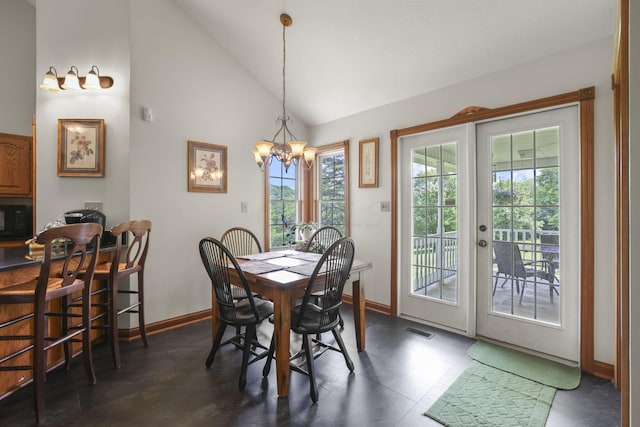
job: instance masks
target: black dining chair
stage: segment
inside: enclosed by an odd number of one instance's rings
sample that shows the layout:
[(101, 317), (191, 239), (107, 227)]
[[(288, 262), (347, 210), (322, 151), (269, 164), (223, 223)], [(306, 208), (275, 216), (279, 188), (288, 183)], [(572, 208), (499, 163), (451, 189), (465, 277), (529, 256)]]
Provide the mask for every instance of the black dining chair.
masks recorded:
[[(354, 365), (349, 356), (339, 330), (339, 311), (342, 304), (342, 294), (353, 263), (355, 249), (353, 240), (345, 237), (333, 243), (323, 254), (309, 279), (302, 302), (291, 309), (291, 330), (295, 333), (302, 335), (302, 350), (291, 358), (291, 368), (296, 371), (308, 375), (310, 382), (310, 396), (314, 403), (318, 401), (318, 388), (315, 376), (315, 358), (327, 350), (337, 351), (342, 353), (349, 371), (354, 371)], [(311, 337), (327, 331), (332, 332), (338, 347)], [(275, 344), (273, 337), (265, 366), (263, 370), (263, 376), (268, 376), (275, 349)], [(317, 286), (323, 286), (323, 293), (321, 298), (314, 297), (313, 292)], [(307, 368), (297, 365), (298, 359), (304, 359)], [(314, 353), (314, 347), (322, 348), (319, 352)]]
[[(235, 258), (262, 252), (262, 248), (258, 238), (251, 230), (243, 227), (232, 227), (224, 232), (219, 240), (231, 253)], [(236, 329), (236, 335), (222, 343), (221, 345), (232, 344), (239, 348), (243, 346), (242, 341), (244, 337), (239, 326)], [(231, 289), (233, 297), (236, 301), (240, 301), (246, 297), (244, 289), (238, 286), (233, 286)], [(259, 295), (252, 292), (253, 297), (259, 297)]]
[[(258, 344), (256, 340), (256, 329), (258, 324), (273, 314), (273, 305), (270, 301), (254, 298), (239, 264), (228, 248), (215, 238), (208, 237), (201, 240), (199, 244), (199, 251), (204, 266), (210, 278), (215, 295), (218, 312), (219, 326), (210, 352), (206, 360), (206, 367), (210, 368), (214, 360), (216, 352), (220, 348), (222, 339), (227, 325), (244, 328), (243, 356), (239, 381), (239, 389), (243, 390), (246, 384), (247, 366), (267, 356), (267, 348)], [(244, 297), (239, 302), (233, 297), (232, 288), (236, 287), (231, 281), (229, 268), (235, 269), (240, 280), (241, 288), (244, 292)], [(258, 353), (258, 348), (265, 350)], [(250, 360), (251, 355), (255, 356)]]
[(322, 226), (313, 233), (309, 240), (301, 249), (303, 251), (321, 254), (335, 242), (343, 236), (340, 230), (333, 226)]
[[(337, 228), (333, 226), (322, 226), (314, 232), (307, 243), (302, 247), (302, 251), (321, 254), (333, 244), (334, 242), (343, 237), (341, 231)], [(344, 328), (344, 321), (339, 313), (339, 324), (341, 328)], [(317, 292), (312, 295), (317, 298), (322, 296), (322, 292)]]

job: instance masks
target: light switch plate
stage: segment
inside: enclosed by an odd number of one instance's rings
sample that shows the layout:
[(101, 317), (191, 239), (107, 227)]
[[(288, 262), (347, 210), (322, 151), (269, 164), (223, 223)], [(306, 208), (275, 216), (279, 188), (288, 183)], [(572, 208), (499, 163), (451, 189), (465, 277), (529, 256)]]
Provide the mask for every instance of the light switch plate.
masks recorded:
[(84, 208), (98, 211), (102, 212), (103, 210), (103, 202), (99, 201), (85, 201), (84, 204)]
[(390, 202), (388, 201), (381, 201), (380, 204), (380, 211), (383, 212), (389, 212), (390, 210)]

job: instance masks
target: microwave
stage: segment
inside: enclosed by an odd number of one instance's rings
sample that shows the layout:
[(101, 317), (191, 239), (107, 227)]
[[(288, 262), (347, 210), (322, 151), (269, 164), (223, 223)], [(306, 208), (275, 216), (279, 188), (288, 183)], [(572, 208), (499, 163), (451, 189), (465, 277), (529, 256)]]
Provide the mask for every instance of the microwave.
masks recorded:
[(0, 205), (0, 241), (15, 240), (28, 239), (33, 237), (32, 220), (32, 206), (28, 205)]

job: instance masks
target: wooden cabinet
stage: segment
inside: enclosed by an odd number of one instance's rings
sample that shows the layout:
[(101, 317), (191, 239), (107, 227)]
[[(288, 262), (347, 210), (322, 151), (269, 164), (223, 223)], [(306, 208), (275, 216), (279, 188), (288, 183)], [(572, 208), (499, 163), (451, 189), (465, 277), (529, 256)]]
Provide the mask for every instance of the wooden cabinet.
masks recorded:
[(32, 137), (0, 133), (0, 197), (9, 197), (32, 196)]

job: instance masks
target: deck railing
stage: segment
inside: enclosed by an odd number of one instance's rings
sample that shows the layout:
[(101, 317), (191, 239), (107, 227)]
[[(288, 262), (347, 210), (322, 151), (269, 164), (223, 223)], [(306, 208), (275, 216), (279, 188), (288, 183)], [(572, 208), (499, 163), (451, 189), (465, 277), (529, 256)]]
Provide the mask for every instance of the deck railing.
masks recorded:
[(433, 284), (439, 283), (445, 279), (456, 274), (457, 268), (457, 232), (449, 232), (441, 236), (437, 235), (413, 237), (413, 286), (414, 290), (422, 289)]
[[(413, 263), (412, 261), (414, 290), (422, 289), (431, 285), (440, 283), (457, 272), (457, 232), (451, 232), (442, 234), (413, 237)], [(527, 246), (534, 246), (536, 241), (536, 230), (493, 229), (493, 240), (519, 242), (522, 250), (527, 250)]]

